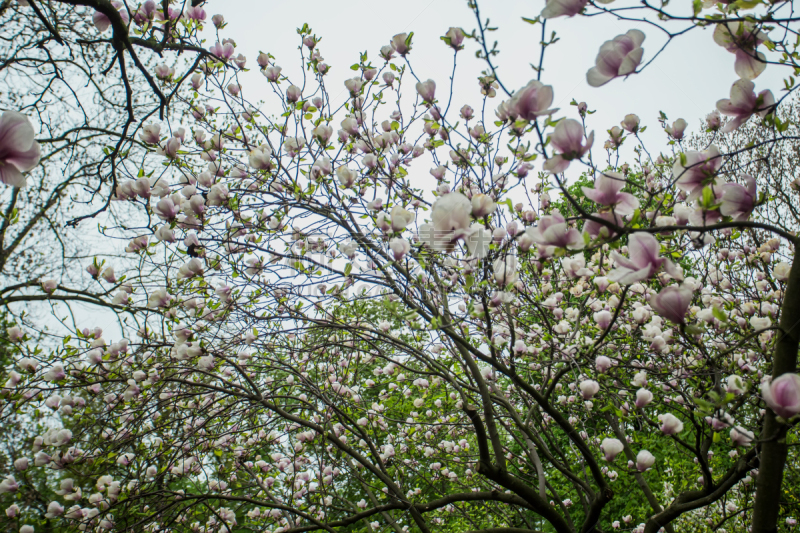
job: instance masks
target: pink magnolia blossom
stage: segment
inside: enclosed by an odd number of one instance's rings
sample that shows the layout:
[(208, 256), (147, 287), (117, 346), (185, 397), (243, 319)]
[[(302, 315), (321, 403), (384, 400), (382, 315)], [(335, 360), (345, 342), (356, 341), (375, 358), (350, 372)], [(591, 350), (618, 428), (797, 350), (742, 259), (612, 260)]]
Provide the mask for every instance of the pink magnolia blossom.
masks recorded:
[(661, 431), (666, 435), (674, 435), (682, 432), (684, 426), (683, 425), (682, 421), (670, 413), (658, 415), (658, 419), (661, 423)]
[(601, 444), (601, 448), (603, 451), (605, 460), (611, 463), (615, 459), (617, 455), (623, 451), (624, 446), (620, 440), (613, 438), (604, 438)]
[(531, 80), (527, 85), (516, 92), (507, 103), (506, 107), (508, 114), (512, 119), (535, 120), (538, 116), (549, 115), (555, 112), (557, 109), (549, 109), (553, 102), (553, 91), (552, 86), (544, 85), (540, 82), (536, 80)]
[[(95, 26), (101, 33), (106, 31), (110, 27), (111, 23), (110, 19), (104, 14), (96, 10), (93, 15), (93, 22)], [(118, 0), (113, 0), (111, 4), (119, 13), (121, 19), (125, 26), (127, 26), (129, 22), (129, 17), (127, 9), (123, 3)]]
[(679, 157), (673, 165), (673, 179), (677, 179), (676, 184), (679, 189), (689, 193), (688, 200), (691, 201), (699, 197), (705, 187), (714, 182), (717, 173), (723, 161), (720, 151), (715, 145), (711, 145), (706, 151), (690, 151), (685, 153), (685, 165)]
[(736, 446), (747, 446), (751, 443), (754, 438), (754, 434), (751, 432), (741, 427), (735, 427), (730, 430), (730, 436), (732, 443)]
[(434, 80), (430, 79), (424, 82), (417, 82), (416, 87), (417, 92), (424, 102), (433, 103), (435, 96), (436, 84)]
[(643, 49), (641, 45), (645, 38), (644, 32), (633, 29), (623, 35), (619, 35), (612, 40), (605, 42), (600, 49), (596, 61), (596, 66), (587, 71), (587, 81), (591, 87), (600, 87), (616, 77), (626, 76), (634, 72), (640, 63), (643, 55)]
[(394, 36), (390, 42), (391, 49), (396, 52), (402, 56), (406, 55), (410, 52), (411, 48), (411, 40), (410, 36), (406, 33), (401, 33)]
[(767, 35), (758, 30), (753, 22), (730, 21), (721, 24), (717, 24), (713, 36), (714, 41), (731, 53), (735, 54), (735, 60), (734, 69), (737, 75), (744, 80), (752, 80), (759, 76), (766, 68), (766, 59), (764, 54), (755, 50), (759, 45), (768, 40)]
[(188, 20), (201, 21), (205, 20), (207, 15), (204, 9), (200, 6), (192, 7), (194, 6), (188, 6), (185, 13)]
[(653, 396), (652, 392), (644, 388), (637, 389), (636, 395), (635, 406), (639, 408), (643, 408), (653, 401)]
[(615, 172), (605, 172), (595, 181), (595, 188), (581, 187), (585, 196), (600, 205), (613, 207), (614, 211), (621, 215), (627, 215), (633, 213), (639, 206), (639, 201), (636, 197), (629, 193), (620, 192), (625, 185), (626, 181), (622, 174)]
[(650, 299), (650, 306), (661, 316), (675, 323), (682, 324), (686, 313), (691, 303), (693, 294), (691, 290), (685, 286), (676, 286), (672, 285), (664, 288), (658, 294), (654, 294)]
[(564, 16), (571, 17), (581, 13), (587, 4), (589, 0), (547, 0), (545, 6), (540, 15), (543, 19), (554, 18)]
[(755, 203), (757, 199), (757, 187), (756, 180), (750, 175), (744, 174), (740, 177), (745, 181), (745, 185), (741, 185), (737, 183), (727, 183), (722, 186), (722, 196), (719, 211), (723, 216), (729, 216), (738, 221), (743, 220), (747, 220), (755, 207)]
[(224, 44), (217, 42), (208, 49), (210, 53), (225, 61), (231, 58), (234, 52), (234, 47), (232, 43), (228, 42)]
[[(601, 238), (605, 239), (616, 235), (616, 232), (607, 226), (599, 222), (592, 220), (587, 220), (582, 230), (589, 235), (593, 239)], [(624, 223), (619, 213), (605, 211), (601, 213), (592, 213), (592, 217), (600, 218), (618, 226), (623, 226)]]
[(730, 92), (730, 99), (722, 99), (717, 102), (717, 108), (721, 114), (733, 117), (722, 129), (723, 132), (732, 132), (748, 121), (753, 114), (763, 117), (772, 111), (775, 101), (773, 94), (770, 90), (763, 90), (756, 95), (754, 90), (755, 85), (751, 80), (739, 79), (733, 85)]
[(163, 220), (172, 220), (177, 216), (180, 211), (180, 201), (174, 201), (174, 198), (169, 197), (160, 200), (156, 205), (154, 209), (155, 214)]
[(634, 114), (627, 114), (621, 124), (624, 130), (630, 133), (635, 133), (639, 131), (640, 120), (638, 116)]
[(0, 118), (0, 182), (15, 187), (26, 187), (26, 179), (22, 173), (31, 170), (38, 164), (41, 157), (40, 145), (34, 140), (35, 132), (27, 117), (15, 111), (5, 111)]
[(625, 285), (629, 285), (650, 278), (663, 266), (667, 273), (677, 279), (682, 279), (682, 273), (669, 258), (659, 257), (660, 244), (654, 236), (648, 233), (637, 232), (630, 236), (628, 243), (629, 254), (630, 258), (626, 258), (615, 251), (610, 254), (617, 264), (617, 268), (609, 273), (608, 278)]
[(593, 380), (585, 380), (579, 383), (579, 388), (581, 391), (582, 396), (584, 400), (588, 400), (594, 397), (598, 393), (600, 389), (600, 384)]
[(570, 228), (565, 219), (558, 210), (554, 210), (552, 214), (541, 218), (538, 225), (527, 229), (526, 233), (532, 241), (541, 245), (576, 250), (584, 248), (584, 242), (580, 232), (574, 228)]
[(469, 228), (471, 221), (472, 203), (466, 196), (457, 192), (453, 192), (444, 195), (434, 203), (431, 213), (431, 224), (422, 224), (419, 231), (420, 239), (434, 250), (440, 250), (451, 251), (457, 241), (468, 236), (470, 232)]
[(411, 245), (405, 238), (397, 237), (392, 239), (389, 243), (389, 247), (392, 252), (395, 261), (400, 261), (411, 249)]
[(457, 51), (463, 49), (462, 43), (465, 37), (465, 35), (462, 29), (458, 27), (450, 27), (448, 31), (445, 35), (446, 41), (448, 45)]
[(160, 139), (160, 124), (149, 124), (142, 127), (142, 131), (139, 135), (140, 140), (148, 144), (157, 144)]
[(667, 125), (665, 128), (666, 133), (672, 138), (678, 140), (682, 139), (684, 136), (684, 132), (687, 126), (687, 123), (684, 119), (680, 118), (675, 120), (672, 125)]
[(584, 144), (584, 129), (582, 124), (576, 120), (572, 119), (564, 119), (558, 123), (550, 137), (551, 144), (558, 153), (547, 160), (544, 164), (544, 169), (554, 174), (564, 172), (572, 160), (579, 159), (583, 157), (590, 149), (593, 143), (594, 137), (593, 130), (586, 139)]
[(645, 450), (641, 450), (637, 455), (636, 463), (636, 467), (639, 472), (643, 472), (647, 470), (654, 465), (656, 460), (654, 456), (649, 451)]
[(779, 416), (788, 419), (800, 413), (800, 375), (793, 373), (788, 373), (780, 376), (769, 382), (762, 383), (761, 388), (761, 393), (764, 400), (772, 411)]

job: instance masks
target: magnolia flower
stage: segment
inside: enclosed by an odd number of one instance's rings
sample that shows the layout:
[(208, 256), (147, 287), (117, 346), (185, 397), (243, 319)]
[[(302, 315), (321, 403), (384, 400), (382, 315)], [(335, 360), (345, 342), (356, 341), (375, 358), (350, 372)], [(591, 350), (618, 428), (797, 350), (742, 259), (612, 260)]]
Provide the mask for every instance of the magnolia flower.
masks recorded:
[(785, 262), (780, 262), (773, 265), (773, 273), (775, 278), (779, 281), (784, 281), (788, 280), (791, 269), (791, 265)]
[(336, 174), (341, 184), (345, 188), (349, 188), (353, 186), (357, 178), (357, 172), (345, 166), (341, 166), (336, 169)]
[(584, 400), (588, 400), (595, 396), (600, 390), (600, 384), (593, 380), (585, 380), (579, 383), (579, 387), (581, 391)]
[(617, 439), (613, 438), (604, 438), (601, 444), (601, 448), (604, 454), (605, 461), (611, 462), (615, 459), (617, 455), (623, 451), (624, 447), (621, 441)]
[(654, 456), (650, 452), (646, 450), (642, 450), (637, 454), (636, 463), (636, 467), (639, 472), (643, 472), (652, 467), (656, 460)]
[(765, 329), (771, 326), (771, 319), (768, 317), (764, 317), (752, 316), (749, 321), (750, 324), (754, 329), (759, 330)]
[(538, 116), (549, 115), (555, 112), (557, 109), (548, 109), (553, 102), (553, 91), (552, 86), (547, 86), (536, 80), (531, 80), (526, 86), (515, 92), (511, 98), (507, 103), (506, 107), (508, 114), (512, 119), (535, 120)]
[(142, 131), (139, 135), (140, 140), (148, 144), (157, 144), (160, 139), (160, 124), (149, 124), (142, 127)]
[(621, 123), (622, 128), (626, 131), (630, 133), (636, 133), (639, 128), (640, 120), (638, 116), (634, 114), (627, 114)]
[(519, 279), (519, 275), (517, 271), (517, 257), (512, 255), (507, 255), (507, 256), (499, 258), (495, 261), (493, 266), (494, 270), (494, 278), (499, 285), (504, 286), (515, 283)]
[(593, 314), (593, 318), (598, 328), (602, 330), (606, 330), (610, 326), (613, 316), (611, 312), (606, 310), (602, 310)]
[(61, 515), (64, 511), (64, 507), (57, 502), (53, 501), (49, 503), (45, 517), (48, 518), (55, 518)]
[(620, 35), (602, 45), (596, 59), (596, 66), (587, 71), (587, 81), (591, 87), (598, 87), (605, 84), (615, 77), (626, 76), (634, 72), (641, 61), (643, 54), (641, 45), (645, 38), (644, 33), (636, 29), (628, 31), (625, 35)]
[(653, 396), (652, 392), (644, 388), (637, 389), (636, 395), (635, 406), (638, 408), (642, 408), (649, 404), (653, 400)]
[(665, 126), (665, 131), (668, 135), (674, 139), (679, 140), (683, 138), (685, 129), (687, 127), (687, 123), (683, 118), (679, 118), (670, 125)]
[(639, 206), (639, 201), (636, 197), (629, 193), (620, 192), (626, 183), (625, 179), (620, 173), (614, 172), (603, 173), (595, 182), (595, 188), (581, 187), (585, 196), (597, 203), (604, 206), (612, 206), (614, 211), (621, 215), (625, 215), (632, 214)]
[(347, 257), (352, 260), (355, 256), (355, 251), (356, 253), (358, 247), (357, 243), (351, 240), (343, 243), (339, 245), (340, 252)]
[(477, 194), (473, 196), (471, 201), (472, 205), (472, 216), (479, 219), (489, 215), (495, 212), (497, 206), (493, 199), (489, 196), (484, 194)]
[(652, 234), (636, 232), (629, 237), (628, 246), (630, 258), (626, 258), (615, 251), (611, 255), (618, 267), (609, 273), (608, 278), (626, 286), (649, 278), (663, 266), (666, 272), (678, 280), (683, 278), (682, 273), (670, 259), (659, 257), (660, 245), (656, 238)]
[(166, 221), (168, 220), (172, 220), (177, 216), (180, 211), (180, 201), (176, 202), (173, 197), (169, 197), (162, 199), (158, 202), (153, 210), (157, 216)]
[(565, 248), (575, 250), (584, 248), (584, 241), (579, 231), (574, 228), (570, 228), (565, 219), (558, 210), (554, 210), (552, 215), (542, 217), (536, 227), (531, 227), (526, 229), (526, 234), (537, 244), (559, 248)]
[(249, 152), (249, 163), (250, 167), (260, 170), (272, 170), (273, 166), (272, 158), (273, 152), (267, 145), (260, 145)]
[(434, 80), (430, 79), (424, 82), (417, 82), (416, 87), (417, 92), (424, 102), (429, 103), (433, 103), (435, 97), (435, 93), (436, 85)]
[(283, 148), (286, 153), (291, 157), (296, 157), (305, 146), (305, 140), (301, 137), (286, 137), (283, 144)]
[(675, 163), (672, 167), (672, 179), (677, 179), (676, 184), (680, 190), (689, 193), (688, 201), (692, 201), (700, 195), (705, 187), (713, 182), (722, 163), (722, 157), (718, 148), (712, 144), (708, 149), (702, 152), (686, 152), (685, 159), (686, 163), (681, 163), (681, 158), (676, 158)]
[(800, 375), (793, 373), (786, 373), (774, 379), (770, 382), (764, 382), (761, 386), (761, 393), (764, 400), (770, 409), (782, 418), (789, 419), (800, 413)]
[(363, 85), (363, 81), (359, 78), (352, 78), (344, 81), (344, 83), (346, 88), (352, 96), (358, 95)]
[(398, 205), (396, 205), (391, 212), (391, 226), (393, 231), (399, 232), (406, 228), (415, 218), (415, 214)]
[(167, 307), (173, 298), (171, 295), (169, 295), (165, 289), (160, 289), (151, 293), (148, 299), (148, 307), (153, 308), (163, 307)]
[(447, 44), (455, 50), (457, 51), (463, 48), (462, 43), (465, 37), (464, 33), (462, 29), (458, 27), (450, 27), (445, 36)]
[(209, 48), (209, 52), (214, 55), (223, 60), (223, 61), (227, 61), (233, 55), (234, 51), (234, 46), (231, 42), (227, 42), (224, 44), (217, 42)]
[(680, 324), (684, 323), (684, 317), (691, 303), (693, 294), (691, 290), (685, 286), (676, 286), (672, 285), (664, 288), (657, 294), (652, 295), (649, 301), (651, 307), (661, 316), (673, 322)]
[(595, 362), (595, 366), (596, 370), (600, 373), (604, 373), (608, 371), (611, 367), (612, 363), (611, 359), (605, 356), (598, 356)]
[(281, 73), (282, 67), (276, 66), (270, 66), (260, 72), (271, 82), (273, 83), (278, 81)]
[(674, 435), (682, 432), (683, 428), (683, 423), (676, 417), (670, 413), (658, 415), (658, 419), (661, 423), (661, 431), (666, 435)]
[[(106, 15), (98, 11), (94, 11), (92, 19), (95, 26), (99, 32), (104, 33), (111, 25), (111, 21)], [(127, 26), (129, 22), (129, 17), (128, 12), (123, 3), (117, 0), (113, 0), (111, 4), (119, 13), (121, 19), (125, 26)]]
[(399, 237), (397, 237), (392, 239), (389, 243), (389, 247), (393, 254), (395, 261), (399, 261), (410, 251), (411, 247), (410, 243), (406, 239)]
[(593, 143), (594, 137), (593, 130), (586, 139), (584, 144), (584, 129), (579, 121), (572, 119), (562, 119), (556, 126), (550, 137), (551, 144), (558, 153), (544, 162), (544, 170), (557, 174), (563, 172), (569, 165), (571, 160), (581, 159), (590, 149)]
[(763, 118), (773, 110), (775, 103), (774, 97), (770, 89), (763, 90), (756, 95), (754, 90), (755, 84), (751, 81), (744, 79), (739, 79), (731, 86), (730, 99), (720, 99), (716, 105), (718, 110), (721, 114), (733, 117), (722, 129), (723, 132), (732, 132), (748, 121), (753, 114), (757, 114)]
[[(593, 239), (601, 238), (605, 239), (616, 235), (616, 232), (604, 224), (601, 223), (594, 220), (588, 220), (584, 223), (583, 231)], [(624, 222), (619, 213), (605, 211), (601, 213), (592, 213), (592, 216), (606, 221), (617, 226), (623, 226)]]
[(564, 16), (571, 17), (582, 12), (584, 8), (587, 4), (589, 0), (547, 0), (545, 6), (540, 15), (543, 19), (554, 18)]
[(459, 192), (453, 192), (444, 195), (433, 204), (431, 215), (432, 224), (424, 224), (420, 226), (420, 238), (434, 250), (452, 251), (456, 242), (468, 236), (471, 219), (472, 204), (468, 198)]
[(391, 49), (403, 56), (407, 55), (411, 49), (411, 40), (410, 36), (406, 33), (401, 33), (394, 36), (390, 42)]
[(754, 434), (751, 432), (741, 427), (735, 427), (730, 430), (730, 436), (732, 443), (736, 446), (747, 446), (751, 443), (754, 438)]
[(35, 133), (32, 125), (26, 116), (14, 111), (5, 111), (0, 118), (0, 181), (7, 185), (20, 188), (26, 186), (26, 178), (21, 174), (32, 169), (39, 163), (41, 156), (40, 146), (34, 139)]
[(755, 179), (751, 175), (744, 174), (740, 177), (745, 181), (746, 185), (744, 186), (737, 183), (727, 183), (722, 186), (723, 193), (719, 210), (723, 216), (729, 216), (738, 221), (747, 220), (755, 207), (755, 203), (757, 199), (757, 184)]
[(738, 21), (730, 21), (716, 25), (713, 38), (716, 43), (735, 55), (734, 69), (737, 75), (744, 80), (752, 80), (759, 76), (766, 68), (766, 59), (764, 54), (755, 50), (759, 45), (768, 40), (767, 36), (756, 28), (755, 23), (748, 21), (743, 23)]

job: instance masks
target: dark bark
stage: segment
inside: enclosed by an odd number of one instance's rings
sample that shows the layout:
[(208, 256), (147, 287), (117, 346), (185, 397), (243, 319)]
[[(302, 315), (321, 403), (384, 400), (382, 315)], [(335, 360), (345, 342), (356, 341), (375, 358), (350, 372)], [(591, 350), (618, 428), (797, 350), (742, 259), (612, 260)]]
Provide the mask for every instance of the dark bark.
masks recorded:
[[(761, 444), (759, 472), (756, 485), (756, 493), (752, 523), (752, 533), (776, 533), (780, 510), (781, 490), (788, 448), (785, 438), (788, 426), (778, 421), (775, 414), (767, 408), (763, 428), (760, 435)], [(772, 379), (786, 373), (796, 372), (797, 367), (798, 346), (800, 346), (800, 260), (795, 255), (784, 295), (773, 360)]]

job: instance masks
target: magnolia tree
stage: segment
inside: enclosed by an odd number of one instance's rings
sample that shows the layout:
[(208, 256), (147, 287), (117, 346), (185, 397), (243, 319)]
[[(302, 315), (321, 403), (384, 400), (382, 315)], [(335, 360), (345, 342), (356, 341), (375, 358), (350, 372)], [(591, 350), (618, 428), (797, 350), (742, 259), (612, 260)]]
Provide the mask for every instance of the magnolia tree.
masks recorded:
[[(10, 527), (133, 531), (426, 532), (793, 531), (797, 479), (785, 475), (796, 455), (794, 423), (800, 411), (800, 376), (795, 375), (800, 335), (800, 264), (794, 258), (800, 217), (795, 179), (798, 115), (791, 99), (798, 59), (791, 37), (798, 24), (789, 3), (694, 4), (693, 15), (671, 13), (671, 7), (550, 0), (530, 23), (545, 32), (547, 18), (604, 14), (624, 21), (643, 20), (673, 36), (709, 26), (708, 41), (729, 51), (738, 80), (705, 121), (704, 132), (689, 138), (686, 120), (663, 121), (667, 145), (647, 148), (638, 134), (646, 126), (632, 113), (608, 127), (609, 139), (597, 149), (586, 103), (564, 111), (552, 109), (555, 89), (539, 77), (513, 92), (496, 72), (487, 24), (473, 1), (476, 29), (449, 28), (442, 39), (456, 57), (473, 47), (488, 69), (477, 77), (483, 100), (457, 103), (446, 80), (419, 80), (413, 71), (414, 34), (398, 34), (374, 56), (363, 54), (345, 86), (350, 98), (334, 108), (320, 40), (307, 25), (298, 30), (303, 78), (284, 77), (278, 58), (262, 52), (255, 61), (275, 92), (272, 104), (252, 104), (239, 80), (247, 64), (216, 15), (217, 36), (191, 75), (192, 94), (177, 91), (179, 80), (160, 64), (155, 71), (186, 118), (147, 122), (138, 138), (149, 152), (135, 164), (160, 170), (156, 182), (145, 171), (114, 183), (114, 205), (139, 206), (148, 223), (137, 229), (107, 228), (110, 236), (130, 239), (127, 249), (144, 274), (123, 304), (151, 309), (130, 341), (109, 343), (90, 330), (75, 337), (58, 357), (16, 355), (17, 373), (4, 389), (5, 404), (18, 411), (59, 410), (55, 421), (14, 458), (18, 473), (0, 483)], [(643, 32), (633, 29), (604, 43), (586, 80), (595, 87), (629, 75), (646, 75)], [(25, 506), (22, 477), (41, 467), (57, 487), (43, 518)], [(782, 97), (753, 81), (768, 67), (788, 68)], [(93, 1), (101, 16), (110, 17), (105, 1)], [(186, 128), (182, 141), (166, 131)]]

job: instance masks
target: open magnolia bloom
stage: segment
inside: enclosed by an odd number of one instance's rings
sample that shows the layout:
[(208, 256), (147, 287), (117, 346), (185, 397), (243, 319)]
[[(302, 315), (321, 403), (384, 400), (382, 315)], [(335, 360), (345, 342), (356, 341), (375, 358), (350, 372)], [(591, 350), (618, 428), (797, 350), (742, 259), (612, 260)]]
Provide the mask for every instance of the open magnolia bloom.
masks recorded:
[(749, 120), (752, 115), (757, 114), (762, 117), (773, 111), (775, 103), (774, 96), (770, 90), (763, 90), (756, 95), (754, 90), (755, 84), (751, 81), (743, 79), (735, 82), (731, 88), (730, 99), (722, 99), (717, 102), (717, 108), (721, 114), (733, 117), (723, 128), (722, 132), (732, 132)]
[(674, 278), (679, 280), (683, 280), (683, 272), (668, 258), (659, 256), (661, 246), (657, 239), (650, 233), (636, 233), (631, 235), (628, 240), (629, 259), (613, 251), (611, 255), (618, 267), (611, 271), (608, 277), (612, 280), (624, 285), (629, 285), (650, 278), (663, 266), (665, 271)]
[(723, 159), (717, 146), (712, 145), (705, 151), (688, 151), (683, 158), (676, 158), (672, 173), (678, 188), (688, 193), (688, 200), (693, 200), (699, 197), (705, 187), (714, 183), (718, 183), (717, 173), (723, 163)]
[(766, 34), (752, 21), (723, 21), (715, 25), (713, 38), (716, 43), (735, 55), (734, 71), (744, 80), (752, 80), (759, 76), (766, 68), (766, 58), (764, 54), (756, 49), (759, 45), (769, 40)]
[(551, 144), (558, 153), (547, 160), (544, 164), (543, 169), (555, 174), (561, 173), (569, 166), (570, 161), (581, 158), (591, 149), (594, 138), (594, 132), (591, 132), (588, 137), (584, 140), (584, 128), (579, 122), (573, 119), (564, 119), (557, 124), (550, 138)]
[(616, 172), (607, 172), (600, 175), (595, 182), (595, 187), (592, 189), (585, 187), (581, 188), (586, 197), (603, 206), (612, 207), (613, 211), (620, 215), (627, 215), (633, 213), (639, 206), (639, 201), (636, 197), (629, 193), (620, 192), (626, 183), (624, 176)]
[(626, 34), (620, 35), (602, 45), (596, 59), (596, 66), (590, 69), (586, 76), (588, 84), (593, 87), (598, 87), (607, 83), (616, 77), (626, 76), (635, 72), (643, 57), (643, 50), (641, 46), (645, 38), (644, 33), (639, 30), (629, 30)]
[(27, 117), (17, 112), (11, 111), (5, 111), (0, 117), (0, 181), (5, 184), (16, 187), (26, 187), (26, 179), (22, 173), (31, 170), (39, 163), (41, 156), (40, 146), (34, 139), (34, 130)]

